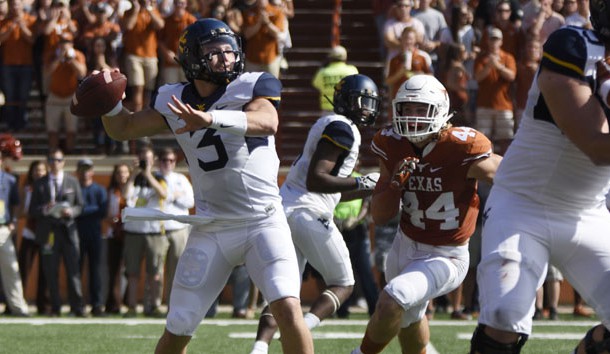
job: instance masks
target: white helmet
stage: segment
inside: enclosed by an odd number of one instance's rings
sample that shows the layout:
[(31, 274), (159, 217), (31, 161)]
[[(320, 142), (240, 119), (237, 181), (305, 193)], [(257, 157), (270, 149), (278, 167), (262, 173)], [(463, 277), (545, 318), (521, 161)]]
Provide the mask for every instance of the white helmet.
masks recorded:
[[(451, 117), (449, 113), (450, 102), (447, 91), (443, 85), (432, 75), (414, 75), (401, 85), (392, 103), (393, 113), (393, 129), (395, 133), (405, 137), (411, 142), (416, 143), (423, 141), (435, 134), (442, 128)], [(423, 103), (429, 105), (426, 116), (402, 116), (402, 106), (407, 103)]]

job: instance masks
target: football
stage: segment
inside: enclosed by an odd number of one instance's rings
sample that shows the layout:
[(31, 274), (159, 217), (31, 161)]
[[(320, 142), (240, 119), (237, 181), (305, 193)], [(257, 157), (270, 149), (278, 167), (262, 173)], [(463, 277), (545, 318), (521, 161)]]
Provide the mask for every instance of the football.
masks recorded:
[(117, 71), (109, 71), (105, 70), (87, 76), (80, 84), (73, 95), (70, 107), (71, 113), (80, 117), (98, 117), (109, 112), (124, 98), (124, 94), (127, 84), (127, 78), (121, 73)]

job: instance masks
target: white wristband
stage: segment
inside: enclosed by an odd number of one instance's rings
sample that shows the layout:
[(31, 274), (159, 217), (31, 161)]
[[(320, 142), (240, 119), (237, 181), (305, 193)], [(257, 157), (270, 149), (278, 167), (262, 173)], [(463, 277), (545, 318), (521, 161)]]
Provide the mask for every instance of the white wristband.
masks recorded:
[(108, 113), (104, 114), (104, 116), (111, 117), (115, 116), (122, 112), (123, 108), (122, 101), (119, 101), (115, 107), (110, 111)]
[(243, 136), (246, 134), (247, 128), (247, 118), (246, 113), (241, 111), (227, 110), (228, 111), (220, 110), (215, 110), (209, 112), (212, 117), (212, 122), (209, 127), (214, 129), (221, 130), (225, 131), (232, 134)]
[(605, 80), (601, 85), (599, 89), (599, 95), (601, 98), (604, 104), (608, 107), (608, 95), (610, 91), (610, 80)]

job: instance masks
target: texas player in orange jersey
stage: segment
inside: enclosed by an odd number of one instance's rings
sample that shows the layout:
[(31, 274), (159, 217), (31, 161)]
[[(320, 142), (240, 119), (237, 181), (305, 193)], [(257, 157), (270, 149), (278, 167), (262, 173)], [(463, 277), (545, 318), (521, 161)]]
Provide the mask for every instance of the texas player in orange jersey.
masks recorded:
[(386, 262), (386, 279), (388, 283), (381, 293), (374, 313), (369, 322), (361, 344), (352, 354), (380, 353), (397, 334), (403, 353), (416, 354), (424, 353), (429, 340), (429, 330), (425, 312), (429, 300), (450, 292), (461, 284), (467, 272), (469, 263), (468, 241), (474, 230), (479, 207), (477, 180), (492, 181), (502, 157), (493, 153), (491, 141), (475, 129), (464, 127), (452, 127), (449, 123), (449, 100), (446, 88), (431, 75), (415, 75), (402, 85), (393, 101), (393, 127), (379, 131), (373, 139), (372, 149), (378, 156), (380, 163), (380, 178), (373, 195), (372, 204), (372, 216), (376, 224), (385, 224), (401, 209), (400, 226)]

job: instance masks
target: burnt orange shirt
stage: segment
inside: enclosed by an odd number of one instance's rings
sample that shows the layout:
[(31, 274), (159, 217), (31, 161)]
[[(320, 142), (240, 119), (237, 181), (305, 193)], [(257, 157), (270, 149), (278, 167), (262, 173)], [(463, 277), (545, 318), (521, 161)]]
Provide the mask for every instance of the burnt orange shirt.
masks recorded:
[[(156, 30), (153, 28), (151, 15), (146, 9), (142, 8), (138, 13), (135, 26), (130, 30), (124, 30), (123, 37), (124, 51), (126, 54), (130, 54), (146, 58), (157, 58), (157, 41)], [(135, 10), (131, 9), (125, 12), (124, 17), (128, 17)], [(157, 9), (151, 10), (159, 17), (160, 15)]]
[[(498, 70), (492, 68), (489, 74), (482, 81), (478, 82), (477, 107), (484, 108), (488, 108), (496, 110), (513, 110), (511, 90), (511, 85), (512, 81), (508, 81), (502, 78)], [(508, 53), (500, 49), (500, 63), (515, 73), (516, 73), (516, 65), (514, 57)], [(478, 56), (475, 61), (475, 65), (474, 69), (475, 73), (479, 72), (487, 65), (489, 58), (487, 54), (483, 54)]]
[[(394, 98), (401, 85), (411, 76), (415, 74), (432, 74), (432, 71), (430, 67), (429, 58), (428, 54), (416, 48), (412, 55), (411, 64), (411, 69), (409, 72), (409, 76), (405, 76), (403, 80), (390, 88), (390, 97)], [(388, 77), (391, 76), (405, 66), (406, 57), (405, 53), (399, 53), (390, 60), (388, 68)]]
[(419, 157), (418, 168), (409, 178), (402, 192), (402, 207), (400, 221), (400, 228), (406, 236), (417, 242), (436, 246), (440, 245), (461, 244), (467, 241), (474, 231), (479, 210), (479, 199), (477, 193), (477, 181), (467, 177), (468, 171), (473, 162), (490, 156), (492, 149), (489, 139), (474, 129), (466, 127), (452, 127), (442, 131), (433, 148), (424, 156), (419, 156), (414, 149), (412, 144), (404, 137), (399, 136), (392, 132), (391, 128), (380, 130), (373, 138), (373, 150), (388, 170), (393, 171), (395, 167), (404, 157)]
[[(190, 13), (186, 12), (183, 16), (179, 17), (173, 15), (170, 15), (165, 18), (165, 27), (159, 31), (158, 38), (159, 42), (164, 44), (169, 49), (178, 54), (178, 47), (180, 35), (186, 27), (196, 21), (196, 18)], [(175, 61), (170, 61), (163, 64), (167, 66), (179, 66)]]
[[(33, 44), (23, 37), (21, 29), (17, 26), (11, 33), (7, 39), (2, 44), (2, 56), (4, 65), (33, 65), (33, 58), (32, 54)], [(35, 28), (36, 18), (30, 14), (24, 13), (23, 16), (29, 30), (35, 33)], [(6, 19), (0, 21), (0, 31), (4, 31), (14, 23), (14, 19)]]
[[(56, 69), (51, 73), (49, 81), (49, 91), (58, 97), (64, 98), (72, 96), (78, 85), (78, 81), (80, 77), (71, 64), (67, 63), (60, 63)], [(75, 60), (80, 63), (85, 64), (86, 60), (83, 53), (75, 49)]]
[[(278, 41), (264, 24), (259, 31), (251, 37), (247, 39), (246, 52), (246, 56), (247, 60), (255, 64), (270, 64), (278, 57), (279, 51)], [(281, 31), (285, 31), (285, 16), (282, 10), (275, 6), (267, 5), (266, 10), (269, 16), (270, 21)], [(244, 27), (251, 26), (258, 22), (260, 15), (257, 10), (248, 10), (244, 12)]]
[(106, 21), (100, 24), (94, 24), (86, 27), (81, 36), (81, 39), (87, 42), (91, 40), (96, 37), (111, 38), (115, 38), (121, 30), (119, 25), (110, 21)]
[[(75, 34), (69, 28), (67, 19), (59, 18), (52, 32), (48, 35), (44, 35), (43, 58), (44, 62), (48, 60), (53, 56), (56, 49), (59, 43), (62, 38), (68, 39), (72, 41), (75, 39)], [(74, 20), (70, 20), (74, 26), (77, 26), (77, 22)]]

